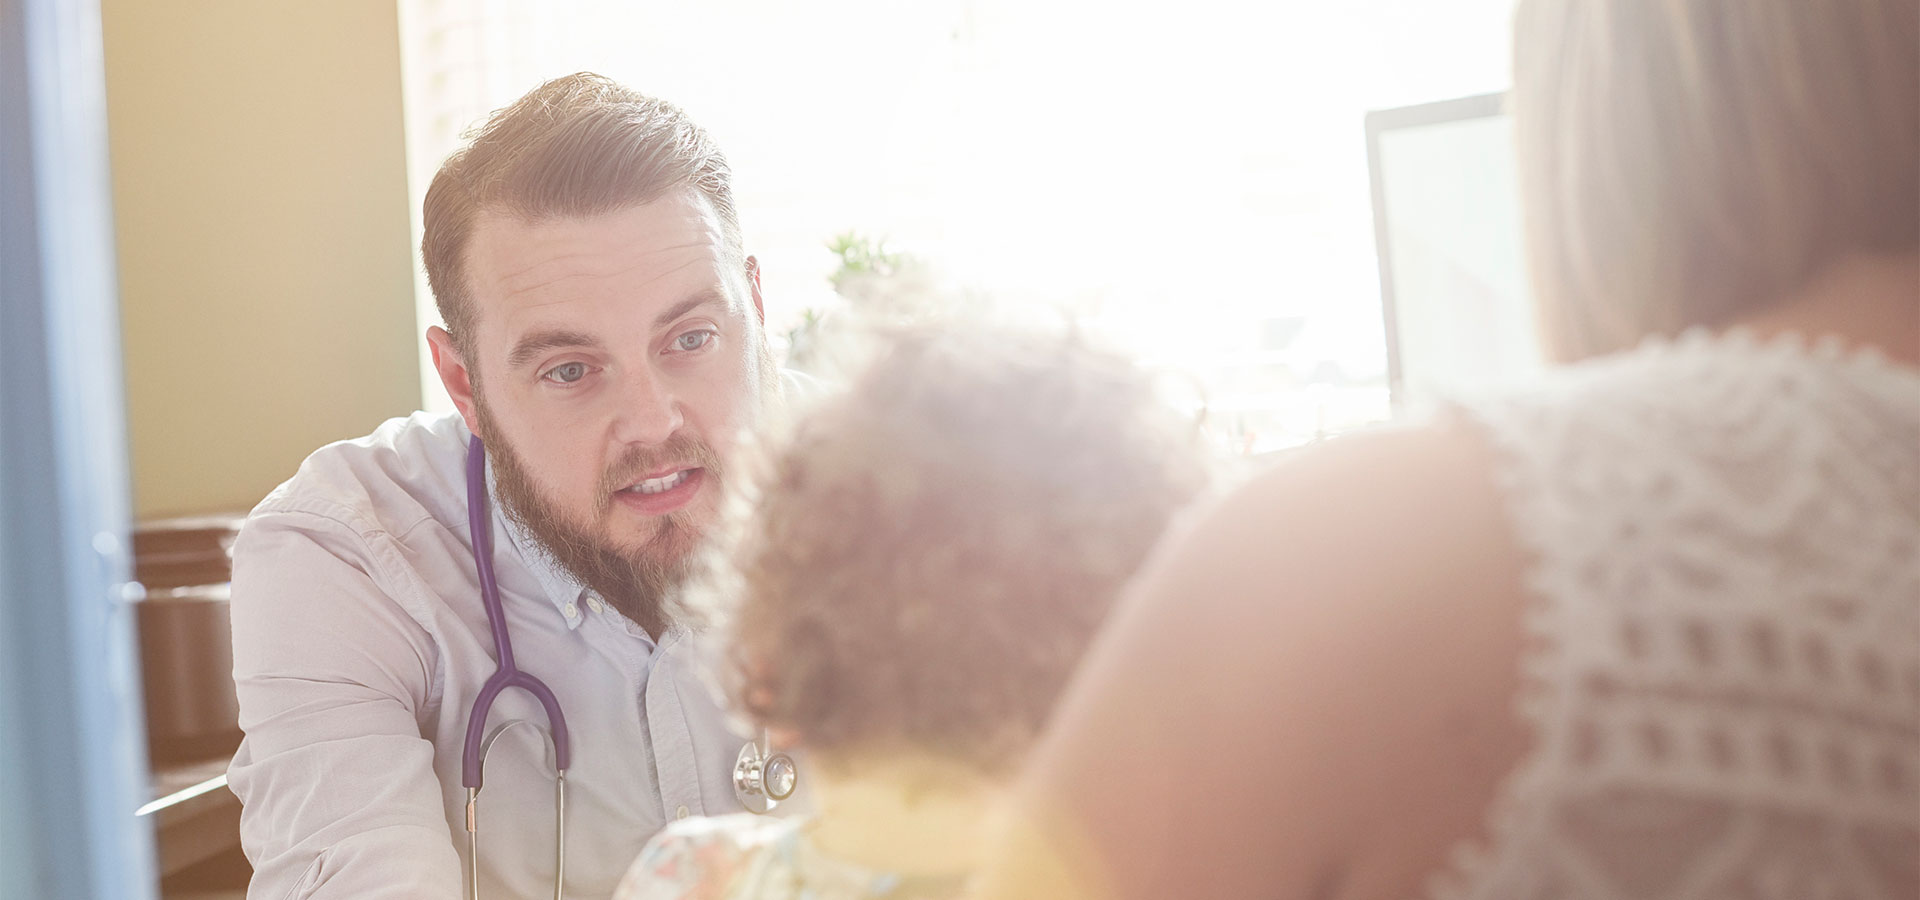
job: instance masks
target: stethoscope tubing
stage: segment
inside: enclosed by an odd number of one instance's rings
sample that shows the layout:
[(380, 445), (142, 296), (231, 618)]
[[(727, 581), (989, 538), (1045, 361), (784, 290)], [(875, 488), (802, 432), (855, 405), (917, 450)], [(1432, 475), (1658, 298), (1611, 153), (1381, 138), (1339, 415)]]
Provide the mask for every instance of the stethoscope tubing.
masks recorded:
[(465, 809), (468, 852), (467, 888), (469, 900), (479, 900), (478, 839), (478, 796), (483, 783), (484, 761), (493, 741), (505, 730), (524, 721), (519, 719), (503, 725), (490, 737), (485, 736), (485, 724), (495, 698), (509, 687), (519, 687), (539, 700), (546, 716), (555, 766), (555, 900), (563, 900), (566, 859), (565, 818), (567, 773), (570, 763), (570, 745), (564, 716), (552, 691), (536, 677), (516, 667), (494, 570), (484, 447), (477, 434), (470, 439), (466, 472), (469, 528), (484, 608), (496, 653), (496, 670), (483, 684), (469, 713), (462, 757), (462, 782), (467, 794)]
[[(555, 897), (559, 899), (564, 890), (566, 777), (570, 764), (570, 739), (557, 697), (539, 678), (517, 668), (495, 575), (484, 444), (477, 434), (470, 438), (466, 470), (469, 529), (483, 605), (495, 647), (496, 671), (483, 683), (470, 711), (463, 745), (462, 784), (467, 793), (466, 816), (469, 897), (478, 898), (477, 803), (484, 776), (484, 761), (493, 739), (485, 735), (486, 720), (496, 698), (507, 688), (521, 688), (538, 699), (546, 715), (556, 771), (556, 863)], [(793, 793), (797, 770), (792, 759), (750, 740), (744, 747), (734, 775), (736, 797), (750, 810), (764, 814)], [(767, 778), (769, 764), (786, 772), (782, 787), (770, 791)], [(496, 730), (494, 738), (507, 728), (523, 722), (517, 719)]]
[(556, 769), (562, 773), (570, 767), (570, 742), (564, 715), (554, 694), (539, 678), (517, 668), (494, 572), (484, 446), (477, 435), (470, 439), (467, 466), (467, 483), (469, 527), (484, 606), (496, 652), (497, 666), (476, 697), (467, 724), (462, 761), (462, 786), (473, 790), (483, 786), (483, 744), (486, 717), (498, 695), (509, 687), (519, 687), (535, 697), (543, 707), (554, 747)]

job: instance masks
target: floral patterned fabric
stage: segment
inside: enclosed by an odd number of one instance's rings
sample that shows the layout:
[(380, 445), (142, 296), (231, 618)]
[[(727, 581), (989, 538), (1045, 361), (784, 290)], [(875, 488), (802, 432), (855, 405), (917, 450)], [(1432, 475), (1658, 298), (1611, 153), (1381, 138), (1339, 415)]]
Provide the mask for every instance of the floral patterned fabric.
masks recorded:
[(783, 819), (747, 814), (676, 821), (652, 840), (629, 869), (613, 900), (885, 900), (948, 900), (959, 896), (965, 880), (960, 877), (911, 877), (864, 867), (824, 855), (807, 838), (808, 819)]

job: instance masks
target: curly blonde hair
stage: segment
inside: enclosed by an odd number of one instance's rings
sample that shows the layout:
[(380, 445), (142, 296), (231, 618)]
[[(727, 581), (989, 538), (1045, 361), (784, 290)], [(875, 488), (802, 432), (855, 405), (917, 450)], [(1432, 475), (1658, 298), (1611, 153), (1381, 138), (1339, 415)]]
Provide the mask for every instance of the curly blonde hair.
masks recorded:
[(729, 698), (755, 725), (792, 731), (812, 751), (833, 758), (901, 751), (931, 753), (998, 776), (1023, 755), (1114, 599), (1173, 516), (1203, 488), (1209, 476), (1195, 427), (1157, 399), (1150, 378), (1126, 360), (1072, 337), (948, 321), (893, 329), (881, 337), (866, 369), (802, 416), (787, 438), (764, 449), (757, 487), (725, 556)]

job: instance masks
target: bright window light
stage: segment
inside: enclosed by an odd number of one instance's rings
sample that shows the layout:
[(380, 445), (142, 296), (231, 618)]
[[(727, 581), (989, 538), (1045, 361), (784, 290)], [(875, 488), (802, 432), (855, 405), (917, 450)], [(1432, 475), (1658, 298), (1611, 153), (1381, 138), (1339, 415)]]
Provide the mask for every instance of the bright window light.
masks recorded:
[[(772, 334), (838, 302), (826, 278), (838, 263), (826, 244), (848, 230), (879, 238), (1004, 301), (1060, 306), (1156, 366), (1183, 373), (1202, 388), (1221, 443), (1243, 453), (1278, 448), (1388, 416), (1385, 353), (1371, 221), (1363, 118), (1365, 111), (1504, 89), (1511, 0), (1366, 0), (1250, 3), (1215, 0), (1145, 4), (1064, 0), (829, 0), (810, 4), (731, 0), (676, 5), (593, 0), (403, 0), (409, 136), (416, 229), (420, 194), (463, 130), (544, 79), (588, 69), (680, 104), (713, 133), (732, 161), (747, 245), (762, 260)], [(420, 289), (423, 322), (435, 321), (423, 280)]]

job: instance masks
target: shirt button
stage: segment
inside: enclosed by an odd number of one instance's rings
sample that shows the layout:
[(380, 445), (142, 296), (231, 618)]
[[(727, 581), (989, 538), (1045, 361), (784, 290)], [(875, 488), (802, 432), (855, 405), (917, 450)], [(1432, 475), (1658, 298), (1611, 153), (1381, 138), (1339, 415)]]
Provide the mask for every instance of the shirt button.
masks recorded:
[(596, 614), (602, 612), (604, 607), (601, 601), (596, 598), (590, 597), (587, 602), (590, 609)]
[(685, 819), (690, 815), (690, 811), (688, 807), (684, 805), (681, 805), (676, 808), (675, 815), (676, 819)]
[(572, 619), (578, 617), (578, 606), (574, 603), (569, 601), (564, 608), (564, 614), (568, 619)]

